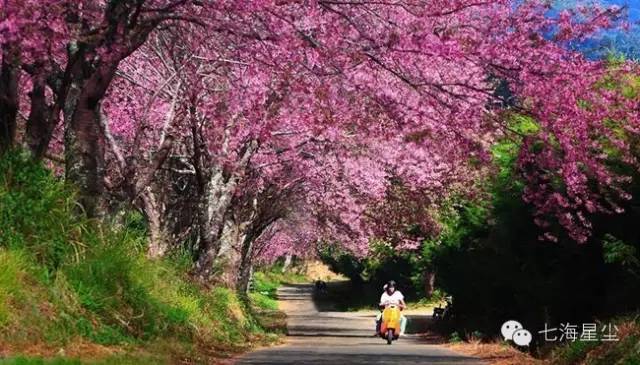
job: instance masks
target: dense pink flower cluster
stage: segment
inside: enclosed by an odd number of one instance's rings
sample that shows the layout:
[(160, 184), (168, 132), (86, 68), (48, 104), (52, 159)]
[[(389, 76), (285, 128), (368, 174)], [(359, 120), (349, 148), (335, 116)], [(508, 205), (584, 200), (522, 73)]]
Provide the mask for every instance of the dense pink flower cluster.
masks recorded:
[[(506, 111), (532, 116), (541, 129), (538, 135), (525, 141), (518, 163), (528, 184), (523, 198), (536, 206), (543, 227), (554, 216), (579, 243), (589, 238), (589, 213), (617, 209), (616, 200), (625, 197), (622, 182), (606, 165), (606, 150), (614, 148), (631, 162), (626, 135), (638, 133), (638, 107), (615, 91), (597, 86), (605, 78), (618, 78), (635, 65), (624, 65), (613, 70), (602, 62), (592, 62), (562, 47), (562, 43), (581, 38), (616, 21), (617, 10), (593, 7), (562, 13), (556, 20), (546, 17), (546, 1), (477, 0), (380, 1), (146, 1), (138, 16), (155, 29), (142, 40), (128, 36), (128, 27), (113, 28), (110, 37), (124, 41), (97, 45), (89, 56), (99, 60), (117, 59), (118, 69), (100, 105), (106, 119), (111, 149), (122, 169), (137, 168), (149, 160), (169, 136), (180, 142), (174, 157), (184, 159), (184, 174), (200, 174), (194, 154), (203, 154), (212, 195), (227, 203), (210, 210), (228, 216), (235, 202), (282, 193), (292, 205), (264, 230), (262, 255), (274, 257), (294, 247), (306, 247), (317, 240), (338, 241), (354, 253), (365, 254), (371, 237), (382, 237), (411, 249), (423, 236), (403, 233), (403, 227), (416, 221), (407, 207), (418, 198), (431, 209), (452, 192), (471, 194), (488, 170), (490, 145), (510, 131), (503, 117)], [(111, 1), (6, 1), (0, 11), (0, 46), (20, 53), (21, 62), (49, 73), (65, 68), (68, 49), (113, 24), (100, 16)], [(425, 208), (417, 217), (423, 235), (438, 231)], [(510, 96), (496, 94), (498, 84), (508, 84)], [(396, 186), (403, 186), (402, 194), (391, 193)], [(83, 24), (73, 19), (81, 11)], [(620, 128), (611, 128), (611, 120), (618, 121)]]

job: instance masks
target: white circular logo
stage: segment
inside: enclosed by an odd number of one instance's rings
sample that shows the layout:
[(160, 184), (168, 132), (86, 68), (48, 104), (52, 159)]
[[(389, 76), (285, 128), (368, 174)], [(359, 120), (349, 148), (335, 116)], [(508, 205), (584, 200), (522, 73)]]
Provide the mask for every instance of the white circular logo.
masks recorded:
[(504, 339), (507, 340), (513, 340), (513, 336), (514, 332), (518, 330), (523, 329), (523, 325), (519, 322), (514, 320), (511, 320), (504, 322), (501, 328), (501, 333)]
[(529, 346), (532, 340), (532, 335), (528, 330), (524, 329), (519, 329), (513, 333), (513, 340), (516, 345), (521, 346)]

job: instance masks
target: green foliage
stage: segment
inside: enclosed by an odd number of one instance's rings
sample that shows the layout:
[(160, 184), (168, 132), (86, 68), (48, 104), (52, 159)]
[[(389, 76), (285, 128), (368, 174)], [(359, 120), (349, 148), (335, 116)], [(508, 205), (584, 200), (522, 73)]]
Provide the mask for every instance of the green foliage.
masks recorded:
[(447, 295), (444, 291), (438, 288), (435, 288), (431, 296), (427, 298), (428, 297), (421, 298), (416, 304), (419, 306), (427, 306), (438, 305), (442, 304), (445, 299)]
[[(439, 238), (440, 245), (433, 262), (437, 272), (437, 285), (453, 296), (456, 316), (453, 326), (463, 333), (479, 330), (491, 334), (496, 334), (500, 324), (510, 318), (517, 318), (529, 329), (536, 333), (545, 323), (556, 324), (569, 321), (589, 320), (604, 304), (592, 305), (601, 293), (605, 267), (598, 257), (600, 253), (598, 242), (594, 241), (580, 246), (561, 235), (559, 243), (542, 242), (537, 238), (543, 234), (542, 230), (533, 224), (534, 219), (531, 208), (521, 200), (522, 185), (514, 166), (520, 147), (520, 140), (503, 140), (493, 148), (494, 160), (499, 173), (487, 188), (493, 195), (485, 201), (457, 202), (458, 208), (444, 215), (442, 220), (443, 230)], [(528, 119), (516, 118), (516, 122), (527, 125)], [(582, 303), (593, 303), (589, 307)]]
[(264, 294), (272, 298), (276, 299), (276, 293), (277, 289), (280, 285), (280, 281), (278, 279), (274, 279), (273, 276), (268, 274), (264, 272), (258, 272), (254, 274), (252, 286), (252, 291)]
[[(246, 307), (231, 290), (222, 288), (204, 289), (191, 282), (186, 273), (192, 263), (186, 253), (177, 252), (165, 260), (150, 260), (144, 256), (145, 230), (140, 214), (127, 214), (123, 224), (113, 226), (84, 218), (78, 213), (73, 191), (41, 165), (34, 163), (19, 153), (9, 153), (0, 159), (0, 279), (0, 343), (20, 344), (43, 343), (58, 346), (72, 345), (77, 339), (104, 345), (123, 345), (136, 348), (160, 341), (170, 342), (188, 352), (196, 343), (211, 348), (235, 348), (245, 346), (263, 332)], [(45, 360), (31, 360), (16, 358), (7, 363), (41, 363)], [(66, 358), (43, 363), (77, 363)]]
[(273, 272), (270, 276), (267, 272), (256, 272), (253, 277), (253, 282), (249, 296), (253, 304), (262, 309), (274, 310), (278, 310), (277, 295), (277, 289), (280, 285), (281, 281), (273, 277)]
[(344, 275), (351, 280), (355, 282), (362, 282), (362, 274), (365, 268), (363, 262), (352, 255), (350, 253), (343, 250), (337, 245), (326, 243), (319, 251), (319, 257), (333, 272), (340, 273)]
[(30, 162), (28, 157), (16, 152), (7, 154), (0, 159), (0, 228), (0, 245), (6, 247), (15, 247), (23, 249), (51, 270), (57, 268), (63, 261), (73, 257), (77, 258), (83, 249), (81, 239), (86, 222), (72, 211), (76, 208), (73, 191), (60, 182), (44, 167)]
[(454, 331), (454, 332), (451, 333), (448, 340), (452, 343), (457, 343), (462, 342), (463, 339), (462, 338), (459, 334), (459, 333)]
[(253, 275), (253, 280), (248, 297), (250, 303), (249, 308), (258, 325), (263, 328), (273, 333), (286, 333), (286, 315), (282, 312), (278, 311), (277, 290), (281, 285), (286, 284), (308, 283), (309, 279), (303, 274), (297, 273), (295, 269), (284, 270), (280, 264), (263, 267)]
[(636, 247), (629, 245), (610, 234), (604, 234), (603, 243), (604, 259), (606, 263), (620, 265), (634, 273), (640, 266), (640, 261)]
[[(640, 236), (634, 227), (640, 218), (639, 209), (640, 182), (636, 172), (630, 188), (634, 198), (624, 204), (625, 213), (620, 215), (592, 215), (594, 235), (589, 242), (579, 245), (562, 235), (557, 243), (543, 242), (537, 239), (544, 232), (532, 223), (534, 218), (530, 208), (521, 198), (523, 184), (519, 180), (515, 162), (520, 149), (519, 140), (504, 140), (494, 146), (493, 153), (498, 174), (486, 187), (492, 194), (489, 200), (478, 202), (458, 202), (459, 206), (471, 205), (479, 214), (469, 214), (463, 209), (456, 209), (452, 215), (445, 213), (440, 221), (443, 227), (435, 253), (433, 263), (437, 270), (437, 286), (453, 296), (455, 316), (450, 327), (463, 334), (478, 329), (495, 336), (501, 323), (507, 319), (516, 318), (534, 334), (534, 348), (545, 344), (536, 334), (546, 324), (556, 328), (560, 323), (591, 323), (594, 317), (604, 318), (638, 309), (640, 281), (638, 274)], [(578, 341), (567, 344), (554, 353), (555, 363), (562, 364), (588, 363), (593, 364), (634, 363), (638, 359), (638, 333), (616, 343), (582, 342)], [(608, 155), (612, 164), (618, 163), (625, 173), (629, 173), (629, 167), (620, 163), (613, 152)]]
[(277, 289), (284, 284), (289, 284), (308, 283), (309, 279), (303, 274), (297, 273), (293, 270), (283, 270), (281, 265), (272, 265), (274, 266), (264, 267), (253, 275), (253, 280), (249, 296), (253, 305), (260, 309), (271, 310), (278, 310), (277, 295)]
[(325, 246), (320, 254), (322, 261), (328, 265), (332, 271), (342, 274), (351, 280), (351, 284), (347, 286), (333, 287), (329, 293), (338, 310), (359, 310), (365, 308), (376, 308), (384, 284), (390, 280), (396, 281), (399, 289), (404, 294), (407, 301), (417, 302), (420, 298), (424, 277), (421, 269), (422, 259), (414, 252), (401, 252), (384, 242), (374, 241), (370, 243), (370, 254), (364, 258), (357, 258), (349, 253), (332, 246)]
[(256, 291), (262, 291), (266, 290), (275, 293), (276, 288), (284, 284), (294, 284), (307, 283), (309, 282), (309, 278), (293, 269), (283, 271), (282, 266), (278, 265), (265, 267), (256, 272), (253, 278), (253, 285)]
[[(605, 78), (601, 83), (601, 86), (609, 90), (617, 90), (621, 91), (623, 96), (632, 99), (637, 99), (640, 94), (640, 75), (629, 73), (624, 75), (622, 79), (618, 78), (610, 77)], [(611, 54), (608, 59), (609, 67), (614, 70), (618, 69), (625, 64), (625, 60), (624, 55)]]
[(266, 292), (252, 292), (248, 294), (252, 303), (259, 308), (263, 309), (272, 310), (278, 310), (278, 304), (277, 300), (266, 294), (263, 294)]
[(0, 265), (0, 325), (4, 325), (8, 320), (11, 313), (10, 303), (19, 299), (15, 297), (21, 295), (22, 286), (20, 280), (20, 276), (25, 272), (25, 261), (23, 256), (18, 252), (12, 252), (0, 251), (0, 261), (3, 265)]
[(597, 365), (620, 364), (638, 364), (640, 360), (640, 355), (638, 345), (640, 341), (640, 335), (635, 334), (626, 337), (608, 349), (608, 351), (602, 356), (600, 358), (589, 361), (590, 364)]
[(638, 99), (640, 96), (640, 76), (629, 76), (625, 85), (623, 85), (623, 89), (622, 91), (624, 96), (631, 99)]

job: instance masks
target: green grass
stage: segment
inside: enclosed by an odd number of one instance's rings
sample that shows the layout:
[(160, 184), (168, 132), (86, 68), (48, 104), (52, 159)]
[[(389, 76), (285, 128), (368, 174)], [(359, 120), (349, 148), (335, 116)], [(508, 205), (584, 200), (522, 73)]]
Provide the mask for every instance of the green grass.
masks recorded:
[(81, 364), (80, 360), (75, 359), (57, 358), (52, 359), (34, 358), (29, 358), (20, 356), (14, 358), (0, 361), (0, 364), (7, 365), (72, 365)]
[(264, 268), (262, 270), (255, 273), (253, 280), (252, 289), (255, 291), (267, 291), (274, 292), (281, 284), (297, 284), (308, 283), (311, 281), (305, 275), (289, 271), (282, 272), (281, 268), (277, 266)]
[(559, 365), (564, 364), (575, 364), (580, 362), (585, 359), (585, 358), (589, 352), (598, 346), (598, 342), (575, 341), (567, 344), (557, 349), (556, 350), (554, 355), (555, 359), (554, 363)]
[(254, 274), (253, 281), (249, 295), (251, 304), (250, 309), (259, 326), (267, 330), (272, 333), (282, 334), (286, 333), (286, 315), (282, 312), (278, 310), (277, 291), (278, 287), (284, 284), (292, 284), (309, 283), (310, 279), (304, 275), (290, 271), (283, 272), (281, 267), (276, 265), (262, 268)]
[(283, 272), (281, 267), (275, 266), (273, 267), (263, 268), (262, 270), (255, 273), (253, 280), (251, 291), (249, 296), (253, 304), (260, 309), (273, 310), (278, 310), (277, 297), (277, 288), (284, 284), (292, 284), (309, 283), (309, 278), (304, 275), (289, 271)]
[(252, 303), (257, 307), (262, 309), (271, 310), (278, 310), (278, 303), (277, 299), (273, 298), (267, 294), (265, 294), (258, 292), (252, 292), (248, 294)]
[(612, 320), (611, 323), (616, 325), (619, 330), (619, 341), (580, 341), (570, 342), (556, 348), (551, 355), (551, 362), (555, 365), (567, 365), (579, 363), (583, 363), (589, 365), (607, 365), (611, 364), (630, 365), (640, 365), (640, 321), (637, 316), (634, 317), (624, 317)]
[[(154, 347), (154, 355), (163, 355), (150, 364), (174, 356), (202, 359), (205, 353), (223, 353), (253, 346), (256, 341), (273, 340), (234, 292), (224, 288), (204, 289), (191, 282), (186, 273), (190, 265), (188, 255), (178, 253), (164, 260), (150, 260), (144, 255), (146, 239), (143, 219), (137, 214), (129, 214), (122, 225), (113, 226), (87, 219), (78, 213), (74, 190), (68, 187), (43, 166), (33, 163), (19, 153), (9, 153), (0, 159), (0, 284), (0, 344), (16, 350), (16, 356), (21, 350), (34, 347), (71, 348), (80, 342), (136, 350)], [(15, 364), (74, 364), (80, 361), (65, 358), (48, 360), (17, 357), (0, 363)], [(272, 297), (253, 296), (258, 307), (273, 308)], [(98, 363), (128, 363), (125, 357), (98, 359)], [(273, 292), (275, 274), (268, 274), (264, 284)]]
[(129, 365), (152, 364), (168, 364), (168, 363), (156, 357), (151, 357), (113, 356), (97, 360), (84, 360), (61, 357), (52, 358), (48, 359), (40, 357), (29, 357), (19, 356), (7, 359), (0, 360), (0, 365)]

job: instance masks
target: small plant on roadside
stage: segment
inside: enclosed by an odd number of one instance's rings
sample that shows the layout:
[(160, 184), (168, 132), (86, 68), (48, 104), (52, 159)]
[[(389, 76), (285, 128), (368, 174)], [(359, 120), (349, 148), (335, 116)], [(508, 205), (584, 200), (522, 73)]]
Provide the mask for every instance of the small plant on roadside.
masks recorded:
[(448, 339), (450, 343), (459, 343), (463, 341), (462, 337), (460, 335), (457, 331), (455, 331), (450, 334), (449, 339)]

